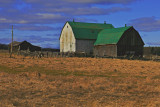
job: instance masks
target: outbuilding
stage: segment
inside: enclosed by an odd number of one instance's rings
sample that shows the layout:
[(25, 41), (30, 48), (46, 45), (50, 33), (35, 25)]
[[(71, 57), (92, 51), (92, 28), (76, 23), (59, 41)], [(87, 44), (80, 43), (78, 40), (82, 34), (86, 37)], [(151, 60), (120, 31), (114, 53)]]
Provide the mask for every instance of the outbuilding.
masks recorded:
[[(24, 51), (28, 51), (32, 52), (37, 51), (41, 51), (41, 47), (35, 46), (30, 43), (26, 41), (20, 42), (14, 41), (13, 44), (13, 52)], [(11, 42), (9, 45), (9, 52), (11, 47)]]
[(128, 26), (124, 27), (123, 27), (111, 29), (106, 29), (101, 31), (98, 35), (96, 42), (94, 44), (94, 55), (97, 56), (102, 56), (100, 57), (107, 56), (115, 57), (122, 56), (126, 56), (131, 55), (138, 56), (142, 57), (143, 53), (143, 49), (144, 43), (138, 32), (132, 27), (134, 26)]

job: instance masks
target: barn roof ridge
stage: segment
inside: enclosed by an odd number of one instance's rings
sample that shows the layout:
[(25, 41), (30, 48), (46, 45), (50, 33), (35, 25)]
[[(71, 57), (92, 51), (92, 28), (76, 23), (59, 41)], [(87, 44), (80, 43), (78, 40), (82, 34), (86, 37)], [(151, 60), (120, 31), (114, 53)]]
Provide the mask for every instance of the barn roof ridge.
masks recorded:
[[(24, 42), (27, 42), (32, 45), (31, 43), (25, 40), (20, 42), (16, 41), (13, 41), (13, 46), (17, 46)], [(11, 45), (12, 41), (11, 43), (8, 44)]]
[(101, 30), (106, 29), (110, 29), (115, 27), (111, 24), (95, 23), (76, 22), (74, 22), (68, 21), (69, 25), (71, 26), (76, 39), (97, 39), (98, 34)]
[(71, 27), (82, 28), (87, 28), (100, 29), (110, 28), (114, 28), (115, 27), (111, 24), (101, 23), (91, 23), (81, 22), (77, 22), (67, 21), (70, 25)]
[(96, 42), (95, 41), (94, 45), (98, 45), (111, 44), (117, 44), (120, 39), (125, 31), (133, 27), (134, 26), (129, 26), (125, 27), (121, 27), (109, 29), (105, 29), (101, 31), (98, 35)]

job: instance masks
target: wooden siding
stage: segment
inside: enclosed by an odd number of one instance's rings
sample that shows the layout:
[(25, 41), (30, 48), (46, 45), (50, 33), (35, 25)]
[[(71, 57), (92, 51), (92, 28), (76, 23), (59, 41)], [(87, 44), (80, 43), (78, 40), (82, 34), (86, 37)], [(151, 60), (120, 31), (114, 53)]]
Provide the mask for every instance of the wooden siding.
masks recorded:
[[(32, 52), (37, 51), (41, 51), (41, 47), (35, 46), (31, 44), (28, 42), (25, 41), (23, 42), (18, 45), (13, 46), (13, 52), (17, 52), (22, 50), (26, 50), (27, 52), (27, 50)], [(9, 45), (9, 53), (10, 51), (11, 45)]]
[(117, 52), (118, 56), (131, 55), (131, 54), (137, 56), (142, 56), (143, 54), (143, 48), (144, 44), (139, 34), (134, 28), (131, 28), (127, 30), (123, 35), (119, 41), (117, 45)]
[(94, 44), (96, 40), (85, 40), (77, 39), (76, 42), (76, 52), (84, 52), (88, 54), (93, 54), (93, 52)]
[(71, 27), (67, 22), (62, 30), (62, 32), (60, 38), (60, 52), (75, 52), (76, 50), (76, 46), (75, 45), (76, 41)]
[(101, 57), (106, 56), (117, 57), (117, 45), (100, 45), (102, 46), (98, 45), (100, 46), (95, 46), (94, 49), (94, 55), (97, 56)]

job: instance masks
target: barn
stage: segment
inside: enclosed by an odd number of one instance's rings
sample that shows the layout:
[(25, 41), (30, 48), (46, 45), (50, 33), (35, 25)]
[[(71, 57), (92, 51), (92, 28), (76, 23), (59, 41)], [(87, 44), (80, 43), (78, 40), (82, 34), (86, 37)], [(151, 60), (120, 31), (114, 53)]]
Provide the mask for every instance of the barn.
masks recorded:
[[(13, 44), (13, 52), (23, 51), (22, 50), (33, 52), (36, 51), (41, 51), (41, 47), (35, 46), (30, 43), (26, 41), (20, 42), (14, 41)], [(9, 45), (9, 52), (11, 47), (11, 42)]]
[(109, 29), (105, 29), (101, 31), (98, 35), (96, 42), (94, 44), (94, 55), (97, 56), (110, 56), (115, 57), (128, 55), (141, 56), (142, 58), (143, 53), (143, 49), (144, 43), (138, 32), (131, 26), (125, 26), (125, 27)]
[(69, 21), (67, 22), (66, 22), (61, 32), (60, 39), (60, 52), (64, 53), (68, 52), (70, 53), (75, 52), (73, 53), (80, 52), (81, 52), (94, 55), (97, 56), (109, 56), (116, 57), (120, 56), (129, 55), (142, 56), (143, 54), (143, 49), (144, 43), (138, 32), (132, 27), (134, 26), (128, 26), (117, 28), (113, 28), (115, 27), (111, 24), (101, 23), (88, 23), (78, 22), (72, 21), (74, 22)]
[(93, 53), (94, 44), (97, 38), (99, 32), (104, 29), (109, 29), (114, 28), (112, 24), (108, 24), (104, 23), (104, 24), (93, 23), (89, 23), (75, 22), (68, 21), (64, 26), (61, 32), (60, 39), (60, 52), (82, 52), (90, 54), (90, 53), (94, 54)]

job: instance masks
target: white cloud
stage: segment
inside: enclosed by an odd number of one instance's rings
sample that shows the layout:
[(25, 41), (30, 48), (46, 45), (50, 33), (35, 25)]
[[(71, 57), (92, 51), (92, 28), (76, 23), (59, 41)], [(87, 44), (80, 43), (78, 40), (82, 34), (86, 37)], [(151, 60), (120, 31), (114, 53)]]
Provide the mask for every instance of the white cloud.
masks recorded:
[(160, 19), (156, 19), (155, 17), (144, 17), (140, 18), (134, 19), (129, 22), (129, 25), (131, 25), (138, 29), (138, 30), (146, 32), (159, 31), (160, 31)]
[(37, 15), (43, 19), (48, 19), (61, 18), (63, 16), (58, 14), (45, 13), (38, 13), (35, 15)]
[(50, 5), (48, 4), (52, 5), (65, 3), (66, 4), (74, 3), (78, 4), (82, 3), (80, 4), (94, 4), (92, 3), (97, 4), (105, 4), (103, 3), (107, 4), (105, 3), (110, 4), (125, 4), (137, 1), (139, 0), (53, 0), (55, 1), (51, 0), (44, 0), (46, 1), (42, 0), (25, 0), (26, 2), (31, 3), (38, 3), (42, 4), (46, 5), (44, 4)]

